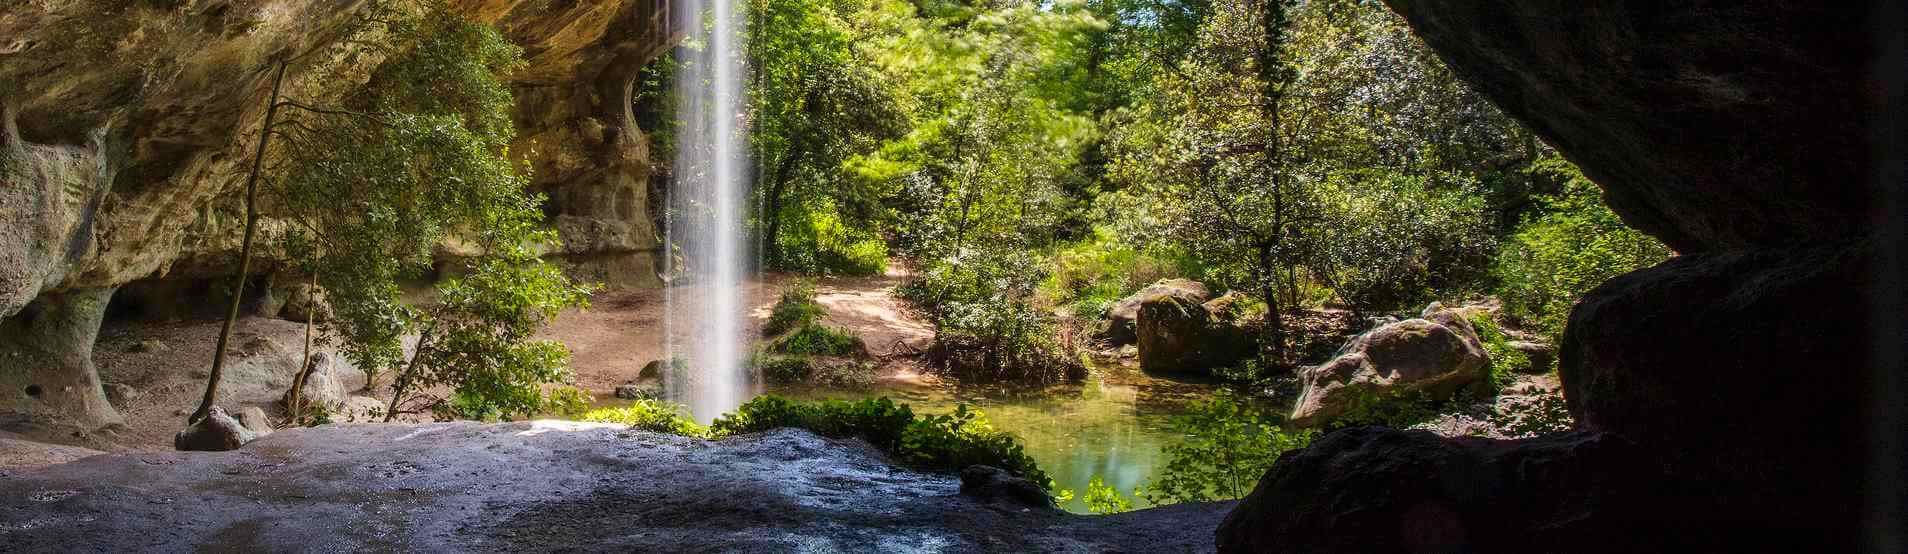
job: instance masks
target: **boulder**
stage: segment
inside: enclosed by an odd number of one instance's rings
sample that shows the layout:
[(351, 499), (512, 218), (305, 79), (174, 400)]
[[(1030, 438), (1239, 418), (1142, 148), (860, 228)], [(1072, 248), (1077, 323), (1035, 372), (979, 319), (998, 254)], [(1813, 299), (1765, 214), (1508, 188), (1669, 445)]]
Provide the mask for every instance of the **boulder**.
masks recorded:
[[(1863, 370), (1873, 365), (1872, 320), (1857, 315), (1868, 312), (1876, 286), (1869, 251), (1860, 246), (1838, 248), (1805, 247), (1682, 256), (1648, 269), (1617, 277), (1583, 296), (1567, 324), (1558, 368), (1567, 403), (1580, 428), (1616, 433), (1654, 453), (1685, 492), (1682, 512), (1728, 521), (1740, 531), (1766, 534), (1775, 529), (1836, 544), (1858, 534), (1867, 487), (1858, 470), (1873, 425), (1866, 418), (1878, 394)], [(1761, 417), (1774, 408), (1785, 417)]]
[(265, 412), (261, 408), (254, 406), (248, 406), (240, 411), (236, 419), (243, 426), (257, 437), (262, 438), (275, 432), (273, 426)]
[(1326, 422), (1366, 402), (1394, 395), (1421, 395), (1433, 399), (1445, 398), (1486, 376), (1490, 366), (1488, 355), (1470, 323), (1460, 312), (1433, 304), (1422, 317), (1385, 325), (1354, 338), (1326, 363), (1300, 370), (1301, 393), (1289, 418), (1295, 425), (1308, 426)]
[(654, 399), (660, 397), (660, 392), (659, 387), (652, 385), (647, 385), (631, 382), (616, 386), (614, 390), (614, 395), (616, 398), (629, 400), (639, 400)]
[(1526, 356), (1530, 363), (1526, 368), (1529, 373), (1538, 374), (1545, 373), (1553, 369), (1556, 358), (1556, 347), (1548, 343), (1533, 341), (1508, 341), (1508, 347)]
[(1244, 302), (1233, 293), (1205, 303), (1196, 303), (1187, 295), (1162, 294), (1149, 298), (1141, 304), (1137, 320), (1139, 361), (1141, 368), (1147, 371), (1170, 373), (1209, 373), (1213, 368), (1226, 366), (1252, 355), (1257, 343), (1250, 322), (1245, 321), (1237, 308)]
[(1136, 343), (1139, 339), (1137, 333), (1137, 320), (1140, 307), (1147, 300), (1164, 296), (1176, 297), (1193, 304), (1205, 303), (1210, 297), (1210, 293), (1203, 283), (1185, 279), (1165, 279), (1150, 285), (1110, 306), (1103, 318), (1103, 325), (1098, 337), (1112, 346), (1118, 346)]
[(315, 322), (326, 322), (332, 317), (332, 309), (324, 297), (323, 291), (310, 283), (297, 283), (287, 287), (279, 294), (283, 294), (282, 306), (276, 316), (289, 321), (304, 322), (309, 318)]
[(1518, 441), (1471, 438), (1444, 439), (1429, 432), (1366, 427), (1340, 430), (1315, 440), (1310, 447), (1281, 457), (1219, 527), (1216, 540), (1220, 552), (1610, 552), (1659, 551), (1666, 537), (1696, 551), (1709, 551), (1717, 538), (1704, 529), (1688, 529), (1661, 520), (1666, 512), (1650, 501), (1658, 496), (1635, 484), (1660, 478), (1631, 443), (1604, 433), (1575, 433)]
[[(348, 397), (347, 387), (333, 372), (332, 356), (325, 352), (313, 353), (313, 368), (300, 391), (303, 405), (309, 407), (321, 407), (330, 412), (336, 412), (343, 407)], [(290, 410), (290, 397), (291, 391), (289, 386), (279, 400), (280, 404)]]
[(1006, 502), (1034, 508), (1047, 509), (1055, 509), (1054, 502), (1045, 490), (1039, 485), (999, 468), (982, 465), (972, 465), (961, 470), (960, 494), (974, 497), (986, 502)]
[(255, 433), (225, 412), (221, 407), (213, 406), (207, 416), (176, 434), (174, 441), (175, 449), (183, 451), (226, 451), (235, 450), (257, 438)]

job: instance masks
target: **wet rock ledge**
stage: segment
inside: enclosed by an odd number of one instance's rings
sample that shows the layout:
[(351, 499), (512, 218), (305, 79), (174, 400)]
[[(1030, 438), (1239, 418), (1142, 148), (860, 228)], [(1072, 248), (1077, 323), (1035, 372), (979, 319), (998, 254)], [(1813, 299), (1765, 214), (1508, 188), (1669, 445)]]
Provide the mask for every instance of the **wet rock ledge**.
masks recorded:
[(583, 551), (1180, 552), (1213, 550), (1214, 531), (1233, 503), (1182, 505), (1102, 517), (1084, 516), (961, 495), (958, 476), (921, 473), (895, 466), (862, 442), (832, 440), (794, 429), (711, 442), (638, 431), (617, 425), (542, 421), (506, 424), (344, 424), (277, 432), (231, 453), (152, 452), (102, 455), (30, 471), (0, 470), (0, 541), (8, 552), (77, 551)]

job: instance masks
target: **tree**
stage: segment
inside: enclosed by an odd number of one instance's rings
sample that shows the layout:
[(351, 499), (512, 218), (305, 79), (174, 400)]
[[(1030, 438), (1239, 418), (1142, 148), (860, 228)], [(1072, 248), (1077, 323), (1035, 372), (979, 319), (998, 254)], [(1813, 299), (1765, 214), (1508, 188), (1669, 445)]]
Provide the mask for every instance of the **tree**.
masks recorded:
[[(874, 233), (857, 233), (852, 237), (829, 237), (824, 234), (842, 227), (843, 219), (857, 229), (871, 228), (880, 191), (852, 178), (840, 168), (848, 158), (866, 153), (905, 132), (905, 122), (892, 84), (874, 68), (856, 44), (868, 38), (868, 31), (853, 29), (844, 17), (852, 14), (844, 4), (789, 0), (754, 0), (750, 40), (751, 66), (756, 75), (751, 85), (752, 145), (764, 173), (759, 181), (763, 207), (758, 220), (763, 238), (765, 262), (774, 267), (812, 271), (847, 269), (878, 272), (885, 264), (885, 247), (856, 259), (840, 239), (880, 245)], [(810, 224), (792, 236), (785, 230), (791, 221)]]
[[(393, 394), (385, 418), (426, 411), (472, 416), (534, 414), (565, 398), (546, 394), (544, 384), (568, 381), (567, 353), (559, 343), (529, 340), (537, 328), (564, 308), (583, 305), (589, 292), (534, 256), (539, 246), (554, 243), (555, 233), (541, 226), (540, 198), (526, 192), (527, 175), (508, 158), (514, 100), (502, 76), (522, 64), (520, 51), (489, 26), (466, 21), (436, 6), (416, 16), (385, 5), (366, 16), (382, 27), (387, 40), (367, 47), (382, 55), (365, 87), (327, 107), (286, 100), (298, 114), (276, 133), (289, 145), (273, 189), (297, 226), (286, 238), (286, 250), (311, 269), (336, 314), (325, 325), (347, 358), (366, 371), (368, 387), (384, 372), (394, 373)], [(450, 274), (437, 285), (438, 301), (420, 306), (405, 302), (399, 283), (432, 276), (441, 250), (451, 257)], [(341, 55), (332, 71), (350, 71), (365, 61)], [(432, 394), (447, 388), (450, 397)]]

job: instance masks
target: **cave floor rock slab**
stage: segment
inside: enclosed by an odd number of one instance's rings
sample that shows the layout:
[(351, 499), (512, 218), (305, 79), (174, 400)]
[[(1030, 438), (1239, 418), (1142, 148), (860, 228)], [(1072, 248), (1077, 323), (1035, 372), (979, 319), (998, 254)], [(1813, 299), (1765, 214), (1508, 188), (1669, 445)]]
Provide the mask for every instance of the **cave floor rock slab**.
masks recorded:
[(230, 453), (147, 452), (105, 455), (0, 477), (0, 541), (9, 552), (76, 551), (548, 551), (793, 552), (1196, 552), (1213, 550), (1214, 531), (1233, 503), (1182, 505), (1109, 516), (1085, 516), (981, 502), (958, 494), (958, 477), (897, 468), (864, 443), (828, 439), (793, 429), (711, 442), (631, 430), (621, 426), (541, 421), (505, 424), (448, 423), (417, 425), (346, 424), (281, 431)]

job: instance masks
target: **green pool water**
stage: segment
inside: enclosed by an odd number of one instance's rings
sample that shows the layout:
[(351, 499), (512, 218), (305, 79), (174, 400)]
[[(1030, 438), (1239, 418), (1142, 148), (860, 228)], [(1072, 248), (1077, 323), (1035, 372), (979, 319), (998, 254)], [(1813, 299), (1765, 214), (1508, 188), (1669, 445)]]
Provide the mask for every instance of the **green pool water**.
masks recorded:
[(768, 392), (796, 399), (853, 399), (882, 396), (910, 405), (915, 412), (933, 414), (952, 412), (961, 402), (982, 410), (995, 428), (1018, 435), (1029, 455), (1055, 480), (1059, 488), (1073, 490), (1076, 496), (1061, 507), (1080, 514), (1088, 511), (1083, 499), (1088, 484), (1096, 475), (1131, 500), (1136, 509), (1151, 505), (1134, 493), (1145, 485), (1166, 460), (1163, 449), (1182, 440), (1172, 429), (1171, 420), (1189, 401), (1207, 397), (1215, 390), (1212, 384), (1170, 380), (1149, 376), (1129, 367), (1098, 367), (1085, 382), (1033, 391), (1011, 391), (985, 387), (966, 387), (928, 381), (892, 380), (866, 391), (813, 390), (796, 387), (773, 388)]

